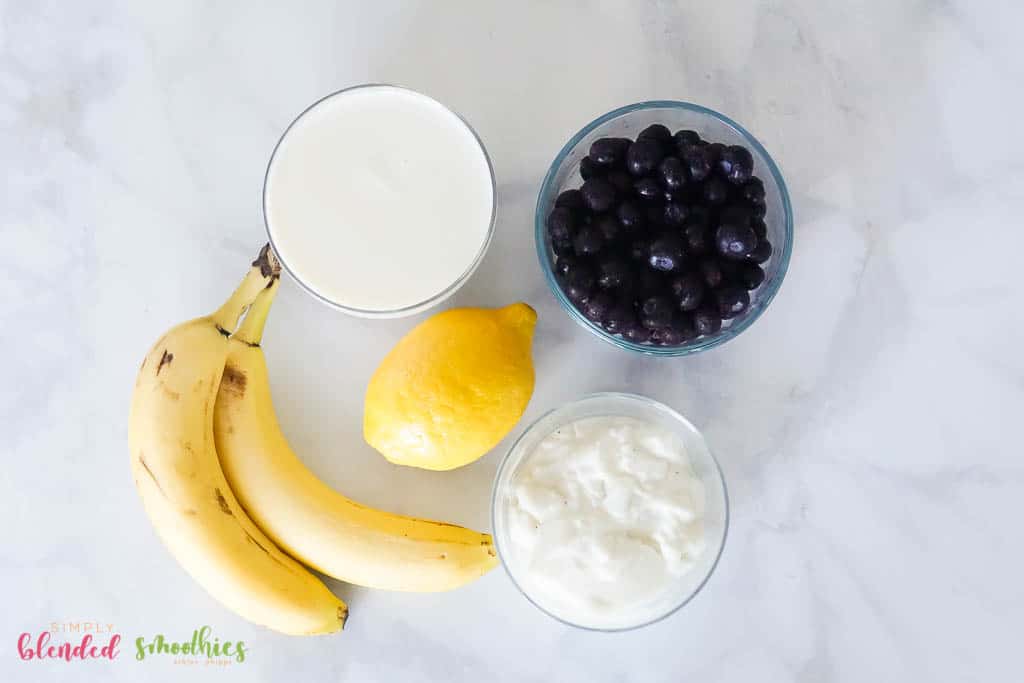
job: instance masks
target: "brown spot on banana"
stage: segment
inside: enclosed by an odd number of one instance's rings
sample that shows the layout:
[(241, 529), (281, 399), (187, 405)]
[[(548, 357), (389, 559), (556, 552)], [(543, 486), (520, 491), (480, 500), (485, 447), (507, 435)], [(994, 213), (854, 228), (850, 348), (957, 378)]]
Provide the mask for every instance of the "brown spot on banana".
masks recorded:
[(254, 267), (259, 267), (262, 276), (274, 279), (280, 276), (280, 272), (281, 266), (275, 255), (270, 248), (269, 242), (260, 251), (256, 259), (250, 264)]
[(349, 611), (347, 605), (340, 605), (337, 611), (337, 615), (340, 625), (341, 629), (343, 630), (347, 622), (347, 619), (349, 615)]
[(140, 453), (138, 457), (138, 462), (143, 469), (149, 476), (160, 493), (165, 499), (167, 498), (166, 494), (157, 478), (150, 468), (145, 460), (144, 455)]
[(224, 369), (221, 381), (221, 388), (232, 393), (239, 398), (243, 397), (245, 393), (247, 385), (247, 376), (243, 371), (231, 365), (226, 365)]
[(159, 375), (163, 367), (170, 364), (174, 358), (173, 354), (164, 349), (164, 350), (156, 370), (156, 375)]
[(294, 573), (295, 570), (293, 566), (289, 565), (284, 562), (256, 539), (243, 527), (241, 527), (247, 541), (255, 545), (269, 557), (273, 561), (279, 564), (288, 571)]
[(227, 501), (220, 489), (215, 487), (214, 491), (217, 503), (220, 509), (223, 513), (233, 517), (233, 514)]
[(180, 399), (180, 393), (174, 391), (168, 388), (165, 384), (161, 384), (161, 387), (164, 393), (170, 400), (175, 401)]

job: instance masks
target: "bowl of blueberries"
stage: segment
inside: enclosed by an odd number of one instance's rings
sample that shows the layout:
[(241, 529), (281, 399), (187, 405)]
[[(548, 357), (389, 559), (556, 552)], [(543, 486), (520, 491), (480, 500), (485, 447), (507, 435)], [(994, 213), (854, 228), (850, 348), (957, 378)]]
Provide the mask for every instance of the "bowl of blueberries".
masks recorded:
[(679, 101), (649, 101), (622, 107), (597, 118), (573, 136), (556, 157), (543, 182), (536, 209), (536, 245), (541, 268), (556, 298), (573, 319), (597, 336), (621, 348), (652, 355), (685, 355), (716, 347), (743, 332), (766, 309), (781, 285), (792, 250), (793, 222), (790, 200), (781, 172), (762, 145), (738, 123), (706, 107)]

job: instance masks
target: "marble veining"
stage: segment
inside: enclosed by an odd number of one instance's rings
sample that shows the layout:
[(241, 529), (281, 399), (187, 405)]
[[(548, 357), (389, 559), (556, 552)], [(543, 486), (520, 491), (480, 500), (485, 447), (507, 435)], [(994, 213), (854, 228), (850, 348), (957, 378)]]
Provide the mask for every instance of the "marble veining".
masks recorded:
[[(0, 268), (0, 408), (5, 466), (0, 477), (3, 680), (204, 680), (461, 681), (1004, 681), (1020, 680), (1017, 652), (1024, 615), (1024, 475), (1017, 425), (1024, 411), (1024, 317), (1020, 316), (1024, 140), (1018, 132), (1024, 57), (1017, 34), (1024, 16), (1020, 3), (940, 1), (681, 3), (671, 1), (482, 3), (378, 2), (236, 3), (0, 0), (0, 223), (5, 267)], [(264, 240), (259, 198), (266, 160), (281, 130), (301, 108), (328, 91), (365, 81), (400, 83), (429, 93), (468, 117), (489, 149), (498, 181), (499, 215), (495, 240), (484, 262), (453, 304), (496, 305), (523, 299), (538, 309), (537, 389), (524, 420), (591, 390), (632, 390), (672, 404), (704, 431), (723, 466), (732, 499), (732, 525), (721, 565), (703, 592), (675, 617), (636, 632), (606, 636), (570, 630), (530, 607), (500, 570), (451, 595), (402, 595), (331, 584), (352, 606), (348, 631), (331, 639), (288, 639), (250, 625), (219, 607), (179, 569), (153, 535), (131, 484), (126, 447), (126, 412), (135, 370), (146, 348), (165, 327), (216, 306)], [(635, 359), (593, 338), (562, 313), (544, 285), (532, 249), (532, 215), (539, 182), (556, 151), (583, 123), (614, 106), (650, 98), (681, 98), (717, 108), (759, 136), (783, 169), (796, 207), (796, 241), (788, 277), (770, 310), (739, 339), (696, 358)], [(334, 313), (285, 282), (264, 341), (281, 424), (298, 452), (325, 480), (366, 503), (487, 528), (491, 479), (509, 440), (478, 463), (446, 474), (391, 467), (361, 441), (361, 393), (376, 362), (414, 321), (360, 321)], [(14, 648), (17, 635), (62, 620), (111, 621), (126, 637), (187, 636), (202, 624), (249, 645), (248, 661), (222, 670), (184, 669), (168, 660), (136, 662), (131, 641), (115, 662), (21, 662)]]

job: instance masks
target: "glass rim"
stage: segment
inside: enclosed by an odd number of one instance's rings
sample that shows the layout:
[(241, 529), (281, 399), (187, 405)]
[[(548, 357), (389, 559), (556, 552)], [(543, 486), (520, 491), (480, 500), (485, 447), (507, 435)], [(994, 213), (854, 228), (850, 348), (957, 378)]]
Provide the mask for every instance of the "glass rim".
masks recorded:
[[(680, 100), (649, 100), (620, 107), (597, 117), (581, 129), (566, 142), (550, 166), (542, 182), (535, 210), (535, 247), (541, 268), (550, 289), (561, 306), (576, 322), (601, 339), (619, 348), (647, 355), (668, 357), (685, 356), (714, 348), (734, 338), (751, 326), (764, 312), (775, 297), (787, 272), (792, 250), (794, 230), (792, 205), (787, 186), (779, 168), (764, 146), (738, 122), (708, 107)], [(651, 109), (680, 109), (711, 117), (731, 128), (751, 146), (764, 161), (778, 189), (782, 206), (784, 242), (780, 251), (777, 275), (759, 294), (760, 304), (754, 312), (705, 339), (674, 347), (661, 347), (636, 343), (610, 334), (588, 319), (570, 302), (554, 278), (551, 256), (546, 245), (546, 217), (543, 210), (553, 190), (555, 176), (567, 157), (586, 136), (601, 125), (632, 112)]]
[[(304, 108), (286, 127), (275, 144), (267, 163), (261, 193), (261, 209), (264, 226), (268, 240), (283, 268), (296, 283), (311, 296), (335, 309), (357, 317), (372, 319), (400, 318), (422, 312), (444, 301), (456, 292), (473, 274), (483, 260), (492, 241), (496, 229), (497, 188), (492, 160), (480, 136), (467, 119), (458, 112), (431, 96), (411, 88), (391, 83), (371, 82), (345, 87), (326, 94)], [(288, 134), (303, 117), (324, 102), (334, 97), (351, 91), (370, 88), (392, 88), (414, 94), (435, 103), (462, 123), (475, 141), (486, 163), (490, 179), (491, 195), (491, 213), (486, 234), (476, 255), (463, 273), (444, 289), (417, 303), (394, 309), (365, 309), (344, 305), (321, 294), (295, 273), (276, 246), (267, 214), (267, 188), (269, 176), (278, 151)]]
[[(512, 584), (527, 601), (547, 616), (565, 625), (587, 631), (609, 633), (632, 631), (667, 619), (693, 600), (701, 592), (717, 569), (726, 545), (730, 523), (730, 504), (727, 484), (718, 459), (707, 445), (703, 433), (684, 416), (668, 405), (643, 395), (626, 392), (597, 392), (587, 394), (544, 412), (529, 424), (515, 440), (502, 458), (496, 471), (492, 488), (490, 517), (494, 544), (501, 565)], [(502, 552), (502, 544), (497, 524), (499, 483), (520, 443), (537, 428), (540, 423), (560, 413), (569, 411), (586, 402), (607, 399), (636, 403), (662, 412), (692, 431), (705, 442), (706, 450), (721, 488), (724, 508), (723, 529), (716, 554), (705, 575), (692, 591), (677, 604), (673, 604), (662, 613), (633, 625), (610, 627), (597, 627), (574, 623), (553, 613), (534, 600), (517, 580)]]

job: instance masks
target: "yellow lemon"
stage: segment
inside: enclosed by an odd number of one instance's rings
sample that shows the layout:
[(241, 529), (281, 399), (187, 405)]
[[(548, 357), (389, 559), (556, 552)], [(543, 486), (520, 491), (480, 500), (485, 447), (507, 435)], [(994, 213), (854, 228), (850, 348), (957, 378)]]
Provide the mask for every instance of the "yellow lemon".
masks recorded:
[(531, 348), (537, 313), (523, 302), (497, 309), (465, 308), (448, 310), (432, 316), (409, 332), (385, 357), (370, 380), (365, 398), (364, 435), (367, 442), (393, 463), (435, 470), (453, 469), (476, 460), (495, 447), (520, 419), (533, 393), (534, 379)]

